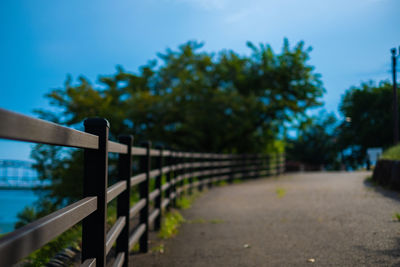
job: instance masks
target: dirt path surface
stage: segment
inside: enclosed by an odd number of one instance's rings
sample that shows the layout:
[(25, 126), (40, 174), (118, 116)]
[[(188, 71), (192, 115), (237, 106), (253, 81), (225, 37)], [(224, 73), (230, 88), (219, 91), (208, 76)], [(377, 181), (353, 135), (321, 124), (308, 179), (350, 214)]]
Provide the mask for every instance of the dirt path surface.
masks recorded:
[(190, 209), (182, 212), (187, 222), (181, 227), (177, 236), (164, 242), (164, 253), (154, 252), (143, 255), (136, 255), (131, 258), (132, 266), (257, 266), (400, 266), (400, 222), (394, 220), (393, 216), (396, 212), (400, 213), (400, 194), (373, 188), (365, 184), (364, 179), (371, 174), (366, 172), (344, 173), (323, 173), (288, 174), (277, 178), (266, 178), (212, 189), (198, 198)]

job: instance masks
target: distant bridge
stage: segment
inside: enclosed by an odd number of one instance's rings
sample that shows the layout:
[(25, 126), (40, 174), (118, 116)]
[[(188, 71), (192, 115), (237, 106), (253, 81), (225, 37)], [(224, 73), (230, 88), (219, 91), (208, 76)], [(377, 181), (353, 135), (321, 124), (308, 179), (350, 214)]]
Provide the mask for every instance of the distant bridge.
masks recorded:
[(49, 181), (42, 181), (38, 179), (38, 175), (37, 171), (32, 167), (33, 163), (28, 161), (14, 160), (2, 159), (4, 160), (0, 160), (0, 188), (28, 188), (39, 187), (49, 185)]

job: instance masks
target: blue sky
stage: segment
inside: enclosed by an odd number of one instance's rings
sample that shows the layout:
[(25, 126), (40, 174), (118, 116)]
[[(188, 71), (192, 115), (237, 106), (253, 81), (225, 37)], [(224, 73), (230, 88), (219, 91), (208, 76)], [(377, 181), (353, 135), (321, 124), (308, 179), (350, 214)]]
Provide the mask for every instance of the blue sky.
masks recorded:
[[(128, 71), (136, 72), (139, 67), (167, 48), (174, 48), (189, 40), (205, 41), (204, 50), (211, 51), (231, 49), (244, 54), (249, 52), (245, 45), (247, 41), (269, 43), (276, 51), (280, 50), (284, 36), (293, 44), (301, 40), (313, 48), (310, 62), (321, 75), (327, 92), (323, 98), (326, 110), (336, 112), (341, 96), (346, 89), (363, 81), (390, 79), (390, 48), (400, 46), (400, 0), (394, 0), (256, 0), (169, 0), (121, 1), (86, 0), (52, 1), (46, 0), (30, 1), (1, 0), (0, 5), (0, 51), (1, 55), (0, 74), (0, 107), (29, 115), (37, 108), (49, 108), (48, 102), (42, 96), (52, 88), (61, 87), (68, 73), (75, 79), (82, 74), (94, 82), (99, 74), (113, 74), (118, 63)], [(28, 159), (30, 145), (18, 142), (0, 141), (0, 158)]]

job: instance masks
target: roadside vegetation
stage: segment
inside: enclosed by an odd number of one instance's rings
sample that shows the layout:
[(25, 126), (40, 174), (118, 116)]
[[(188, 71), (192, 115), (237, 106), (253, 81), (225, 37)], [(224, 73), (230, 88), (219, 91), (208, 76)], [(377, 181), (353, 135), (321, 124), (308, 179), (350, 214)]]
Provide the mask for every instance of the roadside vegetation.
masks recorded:
[(400, 160), (400, 145), (395, 146), (391, 147), (384, 151), (380, 158), (382, 159), (393, 160)]
[(276, 189), (276, 194), (278, 198), (283, 198), (286, 194), (286, 189), (279, 187), (277, 188)]
[(165, 216), (163, 220), (161, 229), (158, 235), (161, 239), (166, 239), (170, 238), (174, 236), (178, 233), (178, 229), (181, 224), (185, 222), (184, 218), (183, 217), (180, 213), (179, 211), (175, 210), (168, 212)]

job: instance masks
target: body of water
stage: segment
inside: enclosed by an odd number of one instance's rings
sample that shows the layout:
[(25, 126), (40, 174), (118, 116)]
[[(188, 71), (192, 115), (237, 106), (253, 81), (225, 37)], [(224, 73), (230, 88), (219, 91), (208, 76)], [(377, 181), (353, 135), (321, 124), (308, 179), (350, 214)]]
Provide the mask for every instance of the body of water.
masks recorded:
[(12, 189), (1, 189), (0, 192), (0, 233), (5, 233), (13, 231), (15, 222), (17, 221), (17, 214), (21, 211), (28, 205), (33, 204), (37, 199), (37, 197), (32, 190)]

